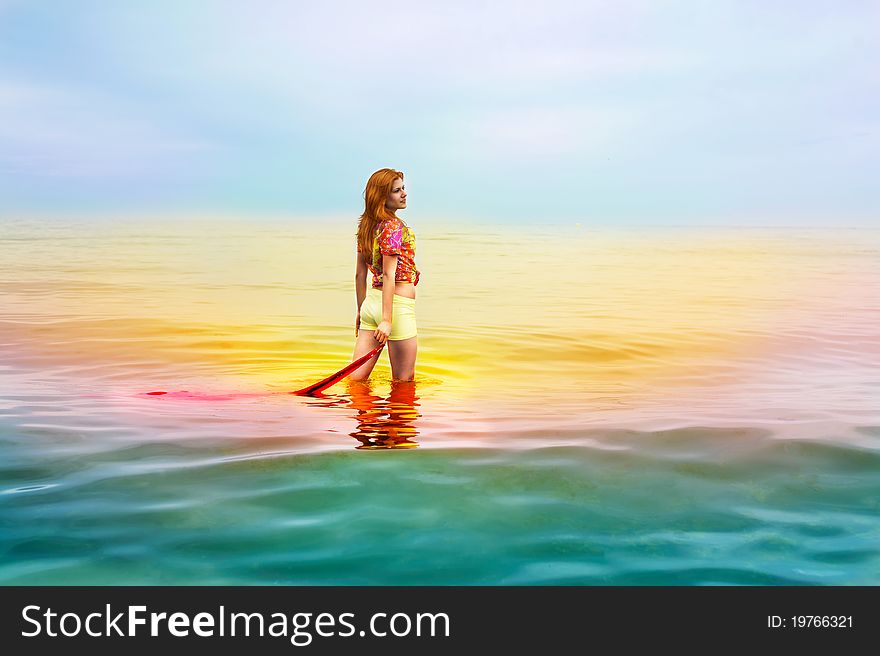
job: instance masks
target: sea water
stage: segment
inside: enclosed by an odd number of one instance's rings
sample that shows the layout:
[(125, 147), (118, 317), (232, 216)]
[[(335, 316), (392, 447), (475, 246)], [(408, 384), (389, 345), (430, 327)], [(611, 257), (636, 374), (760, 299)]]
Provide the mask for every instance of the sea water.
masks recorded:
[(354, 223), (237, 218), (3, 219), (0, 236), (0, 584), (520, 584), (627, 585), (880, 584), (880, 233), (877, 229), (608, 227), (541, 221), (523, 227), (422, 221), (406, 218), (417, 234), (419, 355), (414, 383), (392, 381), (386, 349), (369, 382), (341, 382), (314, 399), (289, 393), (342, 368), (352, 358), (356, 308)]

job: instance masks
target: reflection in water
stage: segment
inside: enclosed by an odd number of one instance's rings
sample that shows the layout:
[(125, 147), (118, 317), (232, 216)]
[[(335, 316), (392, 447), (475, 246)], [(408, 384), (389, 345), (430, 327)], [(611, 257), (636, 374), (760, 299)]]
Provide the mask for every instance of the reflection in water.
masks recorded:
[[(349, 405), (349, 401), (343, 396), (332, 394), (326, 394), (322, 392), (316, 392), (306, 397), (302, 397), (309, 406), (328, 407), (337, 407)], [(293, 394), (293, 392), (289, 392), (288, 394)]]
[(354, 381), (348, 380), (348, 387), (351, 403), (357, 410), (358, 428), (350, 435), (360, 442), (356, 449), (382, 449), (417, 448), (419, 444), (413, 440), (418, 433), (413, 422), (421, 415), (416, 411), (417, 401), (415, 381), (392, 381), (390, 395), (385, 399), (373, 393), (370, 381)]

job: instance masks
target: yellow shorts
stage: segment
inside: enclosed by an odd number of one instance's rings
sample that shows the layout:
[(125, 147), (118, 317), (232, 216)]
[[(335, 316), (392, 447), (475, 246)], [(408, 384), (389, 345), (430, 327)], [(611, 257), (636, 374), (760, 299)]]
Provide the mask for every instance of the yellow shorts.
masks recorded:
[[(392, 310), (392, 327), (388, 339), (394, 341), (408, 339), (417, 335), (415, 308), (416, 303), (415, 299), (394, 294)], [(360, 309), (360, 323), (359, 328), (371, 331), (375, 331), (382, 320), (382, 290), (370, 287)]]

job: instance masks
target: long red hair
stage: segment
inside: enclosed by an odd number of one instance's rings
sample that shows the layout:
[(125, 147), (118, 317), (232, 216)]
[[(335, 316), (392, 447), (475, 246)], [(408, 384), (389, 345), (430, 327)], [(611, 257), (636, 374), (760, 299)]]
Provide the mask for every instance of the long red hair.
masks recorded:
[(373, 173), (367, 182), (364, 192), (365, 208), (363, 213), (359, 218), (357, 233), (357, 242), (362, 252), (369, 258), (373, 248), (373, 241), (377, 227), (382, 221), (394, 217), (385, 207), (385, 202), (395, 180), (404, 178), (404, 174), (400, 171), (388, 168), (383, 168)]

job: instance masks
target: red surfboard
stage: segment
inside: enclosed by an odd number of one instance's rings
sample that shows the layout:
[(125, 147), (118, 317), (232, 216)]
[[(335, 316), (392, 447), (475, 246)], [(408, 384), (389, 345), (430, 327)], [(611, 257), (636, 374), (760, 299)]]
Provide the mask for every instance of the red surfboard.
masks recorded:
[(384, 343), (364, 356), (354, 361), (339, 371), (324, 379), (305, 388), (289, 393), (297, 395), (312, 395), (322, 391), (342, 380), (357, 369), (371, 358), (375, 356), (384, 348)]

